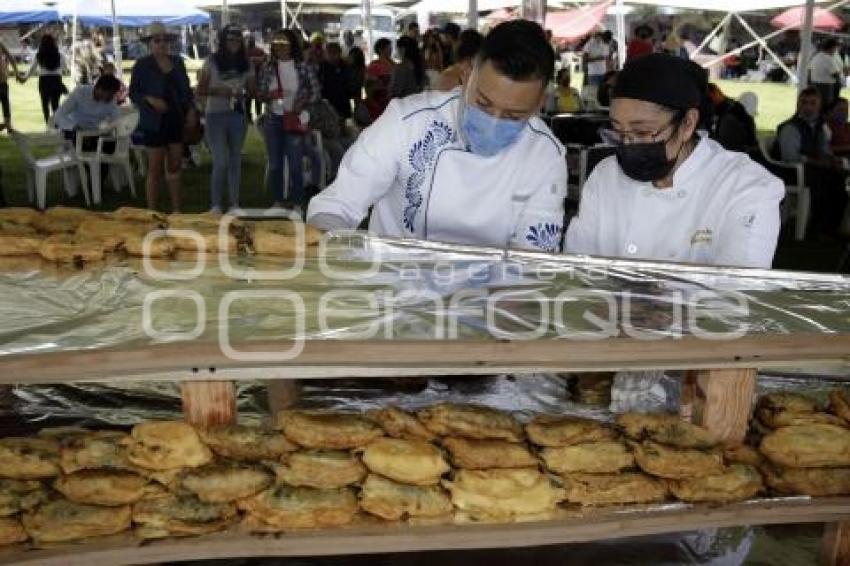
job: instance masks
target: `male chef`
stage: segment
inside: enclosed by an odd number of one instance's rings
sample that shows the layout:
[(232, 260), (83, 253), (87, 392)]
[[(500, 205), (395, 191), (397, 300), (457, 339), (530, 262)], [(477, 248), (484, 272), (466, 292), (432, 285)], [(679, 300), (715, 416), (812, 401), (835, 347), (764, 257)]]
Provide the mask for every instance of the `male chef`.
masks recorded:
[(447, 92), (428, 92), (393, 101), (379, 120), (363, 132), (344, 158), (335, 182), (310, 202), (306, 221), (323, 230), (356, 228), (373, 206), (368, 229), (379, 235), (425, 239), (451, 243), (556, 251), (560, 248), (567, 177), (564, 148), (536, 115), (544, 103), (547, 85), (554, 72), (554, 54), (540, 25), (527, 21), (509, 21), (490, 31), (463, 87)]

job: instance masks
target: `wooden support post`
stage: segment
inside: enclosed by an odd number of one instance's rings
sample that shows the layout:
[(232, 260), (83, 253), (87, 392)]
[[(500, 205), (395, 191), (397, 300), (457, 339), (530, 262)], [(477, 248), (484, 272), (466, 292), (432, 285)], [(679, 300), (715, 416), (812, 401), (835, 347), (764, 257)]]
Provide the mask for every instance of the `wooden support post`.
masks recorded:
[(723, 442), (733, 444), (742, 442), (746, 435), (755, 393), (757, 370), (753, 369), (718, 369), (696, 371), (696, 397), (694, 405), (694, 422), (702, 425), (717, 435)]
[(217, 424), (228, 424), (235, 423), (237, 419), (235, 386), (233, 382), (227, 381), (186, 381), (181, 384), (182, 401), (184, 417), (187, 422), (194, 425), (207, 426)]
[(841, 566), (850, 564), (850, 522), (846, 521), (841, 522), (827, 523), (825, 525), (821, 561), (824, 566)]
[(287, 379), (280, 379), (267, 381), (267, 393), (269, 408), (273, 421), (276, 415), (280, 410), (291, 408), (297, 404), (300, 394), (300, 389), (297, 380)]

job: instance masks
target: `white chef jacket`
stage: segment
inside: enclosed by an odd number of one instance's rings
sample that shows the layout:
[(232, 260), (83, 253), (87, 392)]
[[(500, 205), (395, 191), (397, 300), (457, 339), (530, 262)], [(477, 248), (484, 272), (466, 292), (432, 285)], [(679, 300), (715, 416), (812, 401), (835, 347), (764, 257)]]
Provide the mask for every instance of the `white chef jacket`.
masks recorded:
[(559, 251), (563, 224), (563, 208), (567, 187), (567, 173), (564, 148), (540, 119), (532, 118), (513, 145), (493, 157), (484, 157), (468, 151), (459, 131), (459, 111), (462, 104), (462, 93), (457, 89), (450, 92), (431, 91), (392, 101), (379, 119), (362, 133), (345, 155), (334, 183), (310, 201), (307, 217), (308, 223), (319, 216), (331, 215), (342, 220), (347, 228), (356, 228), (374, 204), (368, 229), (379, 235), (417, 238), (451, 243)]
[(780, 228), (779, 204), (785, 194), (783, 182), (741, 153), (727, 151), (713, 140), (702, 137), (692, 153), (675, 172), (672, 187), (659, 190), (651, 184), (632, 180), (623, 173), (614, 156), (606, 158), (593, 171), (583, 189), (579, 213), (570, 223), (564, 247), (568, 253), (715, 265), (770, 268)]

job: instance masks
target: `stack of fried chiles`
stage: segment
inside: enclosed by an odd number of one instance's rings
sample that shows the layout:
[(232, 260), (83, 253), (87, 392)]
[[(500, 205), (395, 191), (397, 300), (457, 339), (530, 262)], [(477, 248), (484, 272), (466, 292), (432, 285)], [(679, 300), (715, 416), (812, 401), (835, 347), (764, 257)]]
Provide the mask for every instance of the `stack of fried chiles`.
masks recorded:
[(524, 426), (507, 413), (483, 406), (438, 404), (411, 413), (392, 406), (359, 414), (319, 411), (287, 410), (276, 415), (276, 428), (224, 425), (202, 428), (175, 421), (143, 422), (129, 432), (46, 428), (37, 437), (0, 438), (0, 545), (32, 540), (37, 544), (75, 540), (131, 530), (142, 539), (205, 534), (233, 527), (257, 533), (340, 527), (351, 523), (405, 521), (414, 524), (554, 518), (562, 505), (591, 506), (658, 503), (673, 500), (688, 502), (729, 502), (750, 499), (763, 490), (762, 474), (775, 494), (833, 495), (850, 493), (850, 432), (844, 419), (850, 416), (850, 395), (834, 390), (829, 413), (819, 410), (815, 401), (793, 393), (770, 394), (759, 400), (753, 427), (761, 436), (751, 445), (723, 446), (705, 429), (668, 414), (622, 414), (611, 424), (576, 417), (537, 415)]
[(190, 257), (199, 253), (254, 254), (294, 257), (315, 253), (322, 233), (312, 227), (283, 220), (244, 221), (236, 217), (207, 214), (164, 214), (145, 209), (122, 207), (111, 213), (57, 206), (42, 212), (27, 208), (0, 208), (0, 258), (39, 256), (47, 261), (80, 267), (123, 256), (158, 258)]
[(798, 494), (816, 496), (850, 494), (850, 431), (847, 426), (850, 421), (850, 393), (845, 390), (833, 390), (830, 394), (829, 412), (823, 411), (815, 400), (800, 394), (783, 392), (768, 394), (761, 398), (757, 406), (754, 427), (760, 436), (759, 449), (764, 458), (761, 465), (766, 482), (772, 489), (781, 494)]

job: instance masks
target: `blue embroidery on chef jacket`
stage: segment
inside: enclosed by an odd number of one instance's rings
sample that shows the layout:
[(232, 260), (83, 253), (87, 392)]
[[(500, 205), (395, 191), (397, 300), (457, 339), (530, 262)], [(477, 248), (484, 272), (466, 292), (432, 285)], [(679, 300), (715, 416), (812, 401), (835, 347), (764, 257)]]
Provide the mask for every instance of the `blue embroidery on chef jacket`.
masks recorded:
[(428, 172), (433, 164), (439, 149), (450, 142), (453, 138), (454, 133), (451, 127), (443, 122), (435, 120), (428, 128), (424, 137), (415, 143), (409, 152), (408, 161), (414, 172), (407, 179), (404, 195), (407, 203), (404, 209), (403, 218), (405, 228), (410, 232), (414, 232), (414, 221), (417, 213), (423, 202), (421, 188), (426, 179)]
[(526, 240), (534, 246), (550, 252), (558, 251), (561, 241), (562, 227), (554, 223), (539, 223), (535, 226), (530, 226), (526, 235)]

